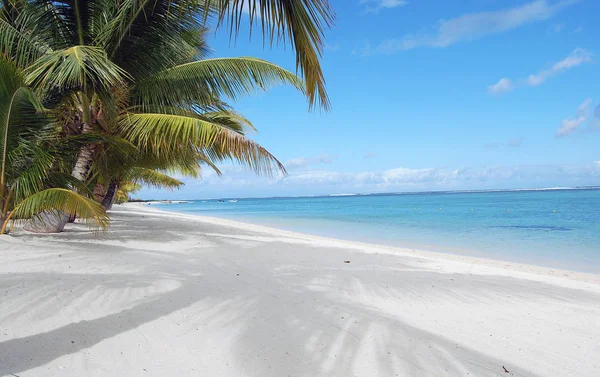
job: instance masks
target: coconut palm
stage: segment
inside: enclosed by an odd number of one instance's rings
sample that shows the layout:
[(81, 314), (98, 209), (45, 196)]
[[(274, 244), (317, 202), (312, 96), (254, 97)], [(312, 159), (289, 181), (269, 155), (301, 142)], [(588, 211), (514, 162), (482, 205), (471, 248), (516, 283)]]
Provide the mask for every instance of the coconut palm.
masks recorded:
[(176, 156), (164, 155), (154, 155), (150, 153), (138, 153), (124, 156), (120, 153), (112, 153), (108, 150), (103, 152), (95, 161), (91, 169), (94, 173), (91, 182), (94, 186), (93, 192), (95, 199), (103, 205), (106, 210), (110, 209), (117, 198), (120, 191), (130, 191), (126, 187), (136, 187), (142, 184), (158, 188), (167, 188), (172, 189), (182, 187), (183, 182), (166, 174), (165, 172), (176, 172), (194, 176), (199, 169), (200, 161), (197, 156), (193, 154)]
[(21, 74), (15, 67), (4, 59), (0, 59), (0, 134), (0, 234), (5, 233), (10, 220), (17, 219), (33, 218), (33, 222), (30, 226), (35, 227), (36, 223), (53, 216), (59, 216), (63, 213), (67, 214), (78, 213), (85, 220), (98, 227), (105, 228), (108, 222), (104, 208), (92, 200), (69, 190), (74, 181), (56, 167), (59, 153), (52, 153), (52, 140), (56, 127), (34, 92), (25, 85)]
[(120, 204), (124, 203), (130, 200), (131, 196), (130, 195), (135, 193), (141, 189), (142, 185), (136, 183), (130, 182), (126, 182), (118, 189), (115, 195), (115, 203)]
[[(279, 83), (288, 83), (307, 93), (310, 105), (320, 104), (327, 109), (328, 102), (318, 58), (322, 47), (322, 33), (333, 17), (326, 0), (256, 0), (252, 1), (222, 0), (98, 0), (94, 1), (4, 0), (0, 15), (0, 53), (25, 71), (25, 83), (31, 87), (46, 105), (61, 110), (58, 119), (67, 136), (87, 135), (100, 133), (129, 141), (145, 154), (177, 156), (195, 154), (202, 163), (233, 159), (261, 173), (269, 173), (274, 169), (283, 170), (283, 166), (266, 150), (245, 136), (239, 120), (222, 98), (232, 99), (274, 86)], [(266, 61), (248, 57), (206, 59), (208, 50), (203, 39), (207, 24), (214, 20), (217, 28), (229, 23), (231, 36), (238, 35), (242, 9), (248, 10), (251, 26), (259, 18), (264, 36), (270, 43), (291, 40), (297, 52), (297, 66), (305, 77), (307, 85), (295, 75)], [(107, 149), (102, 143), (87, 143), (76, 155), (72, 163), (72, 176), (83, 182), (89, 181), (94, 160)]]
[[(124, 182), (132, 181), (154, 186), (172, 188), (182, 186), (181, 182), (172, 178), (168, 174), (174, 174), (196, 178), (201, 176), (203, 167), (207, 167), (222, 175), (215, 162), (233, 159), (259, 173), (270, 174), (272, 166), (285, 172), (283, 165), (265, 149), (244, 136), (246, 132), (255, 130), (254, 126), (246, 119), (230, 110), (210, 111), (202, 113), (171, 109), (168, 114), (124, 113), (121, 117), (117, 131), (121, 137), (136, 145), (137, 149), (129, 154), (123, 154), (121, 149), (111, 146), (96, 152), (96, 158), (90, 170), (98, 179), (94, 190), (98, 196), (104, 191), (102, 202), (107, 210), (111, 205), (118, 187)], [(198, 130), (205, 133), (196, 134)]]

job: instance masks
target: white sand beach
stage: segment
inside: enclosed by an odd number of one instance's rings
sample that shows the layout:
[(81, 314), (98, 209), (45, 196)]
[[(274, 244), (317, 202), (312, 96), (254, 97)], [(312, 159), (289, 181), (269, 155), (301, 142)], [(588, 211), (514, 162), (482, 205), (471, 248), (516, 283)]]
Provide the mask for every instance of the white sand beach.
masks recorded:
[(219, 219), (165, 213), (142, 205), (115, 206), (109, 232), (94, 236), (82, 225), (72, 223), (64, 234), (34, 235), (20, 231), (0, 238), (0, 376), (243, 376), (266, 377), (301, 376), (506, 376), (600, 377), (600, 276), (488, 260), (332, 240)]

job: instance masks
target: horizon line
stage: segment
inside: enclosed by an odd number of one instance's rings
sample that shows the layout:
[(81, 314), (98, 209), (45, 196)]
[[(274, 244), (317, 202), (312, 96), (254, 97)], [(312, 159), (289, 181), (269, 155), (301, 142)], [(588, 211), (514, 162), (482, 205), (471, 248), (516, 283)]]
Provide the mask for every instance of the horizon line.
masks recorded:
[(324, 194), (288, 196), (265, 196), (237, 197), (218, 197), (190, 199), (149, 199), (135, 198), (134, 201), (143, 201), (147, 202), (154, 201), (189, 201), (212, 200), (245, 199), (269, 199), (302, 198), (346, 197), (367, 196), (406, 195), (431, 194), (473, 193), (500, 192), (538, 191), (583, 190), (600, 190), (600, 185), (595, 185), (591, 186), (579, 186), (565, 187), (559, 186), (555, 187), (523, 188), (491, 189), (472, 189), (450, 190), (409, 191), (391, 192), (346, 193), (334, 193)]

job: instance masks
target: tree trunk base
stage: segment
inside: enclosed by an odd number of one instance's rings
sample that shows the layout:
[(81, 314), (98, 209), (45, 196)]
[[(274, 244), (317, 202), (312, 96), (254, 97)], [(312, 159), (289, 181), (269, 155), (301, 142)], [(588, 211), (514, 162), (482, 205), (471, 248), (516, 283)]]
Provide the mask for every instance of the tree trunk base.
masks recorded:
[(69, 220), (69, 215), (65, 213), (57, 211), (46, 211), (38, 214), (38, 216), (27, 221), (23, 229), (29, 232), (38, 233), (59, 233), (63, 231), (65, 226)]
[(118, 186), (117, 182), (113, 180), (114, 181), (111, 181), (108, 187), (107, 192), (101, 203), (104, 206), (105, 210), (111, 210), (115, 199), (117, 190), (118, 190)]

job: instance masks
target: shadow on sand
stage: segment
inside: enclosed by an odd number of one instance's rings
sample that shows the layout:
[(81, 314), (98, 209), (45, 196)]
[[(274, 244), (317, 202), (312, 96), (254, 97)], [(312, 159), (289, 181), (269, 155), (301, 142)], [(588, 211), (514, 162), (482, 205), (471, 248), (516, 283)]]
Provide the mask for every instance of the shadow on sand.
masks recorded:
[[(74, 230), (64, 235), (46, 236), (47, 250), (32, 252), (27, 263), (33, 266), (54, 265), (52, 272), (3, 273), (0, 277), (3, 298), (0, 310), (0, 331), (24, 316), (33, 320), (55, 315), (68, 306), (82, 312), (65, 313), (81, 320), (66, 319), (62, 325), (51, 330), (0, 342), (0, 375), (17, 374), (47, 364), (61, 357), (87, 349), (105, 340), (186, 309), (189, 331), (198, 326), (235, 326), (241, 330), (228, 353), (233, 363), (255, 377), (376, 375), (381, 376), (433, 376), (446, 375), (497, 376), (503, 374), (502, 365), (516, 375), (536, 376), (530, 372), (456, 342), (422, 330), (374, 306), (347, 299), (366, 294), (392, 300), (412, 295), (447, 298), (464, 302), (476, 301), (489, 282), (483, 279), (477, 285), (464, 281), (465, 277), (416, 270), (392, 255), (373, 256), (352, 252), (352, 264), (346, 268), (330, 268), (349, 256), (347, 249), (321, 248), (333, 262), (318, 264), (303, 254), (297, 245), (277, 241), (269, 242), (243, 241), (240, 236), (253, 236), (241, 230), (227, 230), (228, 234), (236, 233), (236, 239), (213, 234), (226, 232), (216, 226), (185, 221), (177, 226), (166, 227), (162, 219), (118, 214), (110, 232), (97, 238), (87, 232)], [(497, 278), (516, 300), (531, 294), (509, 278)], [(570, 295), (569, 289), (555, 289), (556, 298), (566, 300)], [(78, 252), (60, 251), (64, 243), (79, 245)], [(385, 283), (397, 278), (402, 273), (402, 285), (391, 287)], [(156, 250), (141, 246), (140, 240), (157, 243)], [(16, 238), (26, 242), (37, 236), (17, 233)], [(443, 287), (452, 277), (458, 282), (451, 290)], [(174, 252), (158, 250), (167, 241)], [(83, 271), (82, 265), (97, 268)], [(394, 266), (380, 270), (379, 266)]]

